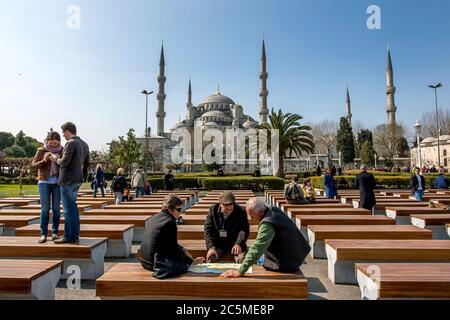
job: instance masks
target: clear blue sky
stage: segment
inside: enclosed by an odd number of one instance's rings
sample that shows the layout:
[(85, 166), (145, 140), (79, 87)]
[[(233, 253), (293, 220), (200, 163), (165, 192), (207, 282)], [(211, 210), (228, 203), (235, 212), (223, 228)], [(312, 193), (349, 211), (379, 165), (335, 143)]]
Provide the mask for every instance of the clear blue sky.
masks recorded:
[[(185, 113), (188, 78), (192, 78), (194, 103), (199, 103), (214, 91), (219, 81), (223, 93), (243, 105), (246, 113), (258, 118), (259, 67), (262, 33), (267, 40), (269, 106), (301, 114), (307, 122), (317, 122), (324, 119), (338, 119), (345, 111), (345, 87), (349, 83), (354, 118), (369, 128), (386, 121), (385, 73), (387, 43), (391, 45), (396, 87), (397, 119), (411, 126), (424, 110), (433, 110), (434, 94), (426, 85), (441, 81), (445, 86), (439, 93), (441, 107), (450, 108), (450, 2), (446, 0), (372, 0), (271, 0), (126, 0), (38, 0), (0, 0), (0, 131), (23, 131), (42, 140), (48, 128), (59, 129), (60, 123), (71, 120), (77, 124), (81, 136), (95, 149), (103, 149), (106, 143), (134, 128), (142, 135), (145, 125), (145, 99), (139, 92), (143, 89), (157, 90), (156, 80), (161, 42), (163, 38), (166, 55), (166, 131)], [(372, 4), (380, 5), (382, 15), (382, 30), (370, 30), (366, 27), (367, 7)], [(69, 30), (66, 26), (67, 6), (77, 4), (81, 10), (81, 30)], [(150, 102), (149, 124), (155, 132), (156, 96)]]

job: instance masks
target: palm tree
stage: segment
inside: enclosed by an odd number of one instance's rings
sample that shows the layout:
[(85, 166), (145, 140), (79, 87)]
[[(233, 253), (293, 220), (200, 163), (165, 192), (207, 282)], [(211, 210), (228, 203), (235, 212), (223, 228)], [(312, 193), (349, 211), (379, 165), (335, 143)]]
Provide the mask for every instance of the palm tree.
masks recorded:
[(313, 152), (315, 147), (313, 137), (309, 132), (312, 128), (308, 126), (302, 125), (298, 122), (304, 118), (300, 115), (291, 113), (284, 114), (280, 108), (276, 113), (272, 107), (268, 122), (258, 126), (258, 129), (266, 130), (268, 134), (267, 145), (269, 150), (272, 150), (271, 141), (272, 132), (278, 129), (279, 143), (279, 152), (273, 160), (274, 175), (278, 177), (284, 177), (284, 158), (287, 154), (291, 157), (294, 155), (298, 156), (305, 152)]

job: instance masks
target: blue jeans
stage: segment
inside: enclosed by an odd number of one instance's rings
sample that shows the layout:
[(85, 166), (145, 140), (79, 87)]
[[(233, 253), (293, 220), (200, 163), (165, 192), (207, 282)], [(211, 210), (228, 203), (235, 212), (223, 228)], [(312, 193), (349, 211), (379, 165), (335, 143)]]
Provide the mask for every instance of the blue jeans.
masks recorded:
[(135, 190), (136, 198), (139, 198), (140, 193), (143, 197), (145, 195), (145, 191), (144, 187), (136, 187)]
[(41, 208), (40, 227), (41, 231), (41, 235), (47, 236), (48, 232), (49, 214), (50, 206), (51, 204), (52, 214), (52, 234), (58, 234), (59, 230), (60, 218), (60, 211), (61, 195), (60, 188), (58, 184), (53, 184), (39, 183), (38, 187), (40, 198)]
[(424, 194), (423, 190), (417, 190), (415, 193), (415, 197), (417, 201), (422, 201), (423, 199), (423, 194)]
[(100, 188), (102, 196), (103, 197), (105, 197), (105, 191), (103, 185), (104, 184), (100, 185), (94, 184), (94, 188), (93, 197), (96, 198), (98, 190), (98, 188)]
[(61, 186), (61, 192), (62, 200), (64, 211), (65, 222), (64, 227), (64, 240), (69, 241), (76, 241), (79, 237), (80, 232), (80, 228), (79, 213), (77, 205), (77, 195), (81, 184), (74, 184), (72, 185)]

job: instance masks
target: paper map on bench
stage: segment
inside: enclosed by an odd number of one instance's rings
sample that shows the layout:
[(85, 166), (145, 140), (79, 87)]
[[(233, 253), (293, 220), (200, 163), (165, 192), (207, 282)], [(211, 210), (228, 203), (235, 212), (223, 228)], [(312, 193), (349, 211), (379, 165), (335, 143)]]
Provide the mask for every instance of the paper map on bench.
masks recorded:
[[(232, 269), (237, 270), (240, 268), (241, 264), (229, 263), (203, 263), (205, 264), (191, 265), (188, 271), (190, 272), (197, 273), (215, 273), (220, 274), (228, 270)], [(247, 272), (245, 273), (250, 274), (252, 273), (252, 268), (251, 266)]]

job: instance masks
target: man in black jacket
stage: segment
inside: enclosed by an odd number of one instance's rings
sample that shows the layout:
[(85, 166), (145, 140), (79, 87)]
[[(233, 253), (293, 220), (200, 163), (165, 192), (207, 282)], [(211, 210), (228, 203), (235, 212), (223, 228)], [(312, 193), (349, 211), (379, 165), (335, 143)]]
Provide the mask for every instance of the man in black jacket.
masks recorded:
[(67, 142), (63, 150), (62, 157), (58, 159), (54, 158), (55, 162), (60, 166), (59, 183), (61, 190), (61, 195), (65, 218), (64, 237), (55, 241), (55, 243), (75, 243), (79, 240), (80, 228), (79, 213), (77, 205), (77, 197), (78, 191), (81, 185), (87, 179), (88, 168), (90, 163), (89, 158), (89, 148), (87, 144), (77, 136), (77, 130), (75, 124), (68, 122), (61, 126), (63, 135)]
[(375, 178), (374, 178), (373, 174), (367, 172), (367, 166), (362, 164), (361, 168), (362, 172), (356, 176), (355, 182), (356, 184), (356, 188), (358, 188), (360, 192), (360, 202), (362, 207), (372, 211), (374, 206), (375, 206), (376, 202), (374, 191), (376, 184)]
[(235, 203), (235, 198), (232, 192), (223, 192), (219, 198), (219, 203), (211, 206), (204, 227), (206, 247), (207, 247), (207, 255), (206, 260), (209, 262), (216, 262), (222, 258), (225, 254), (232, 254), (235, 258), (236, 263), (241, 263), (247, 250), (246, 242), (248, 238), (250, 229), (247, 214), (242, 207)]
[(174, 194), (169, 194), (165, 200), (161, 212), (151, 217), (145, 229), (144, 236), (140, 249), (140, 254), (138, 258), (144, 268), (153, 272), (156, 254), (163, 259), (167, 258), (176, 263), (191, 265), (204, 262), (204, 258), (201, 257), (193, 259), (190, 253), (177, 242), (177, 225), (176, 221), (179, 217), (182, 209), (183, 202), (179, 197)]
[(415, 170), (415, 176), (414, 174), (411, 178), (410, 186), (411, 184), (411, 194), (414, 194), (417, 201), (422, 201), (425, 188), (425, 179), (420, 173), (420, 168), (416, 167)]
[(172, 170), (169, 170), (167, 174), (166, 174), (164, 178), (165, 190), (174, 190), (174, 187), (175, 181), (174, 177), (172, 173)]

